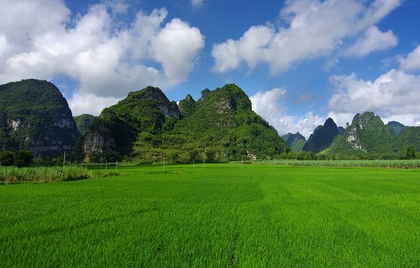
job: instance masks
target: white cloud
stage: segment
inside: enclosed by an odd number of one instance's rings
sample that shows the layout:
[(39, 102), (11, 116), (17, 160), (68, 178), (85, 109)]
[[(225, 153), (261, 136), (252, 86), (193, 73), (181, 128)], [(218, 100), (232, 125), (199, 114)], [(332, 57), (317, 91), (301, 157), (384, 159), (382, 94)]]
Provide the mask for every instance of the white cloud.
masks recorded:
[(390, 30), (386, 32), (382, 32), (375, 26), (370, 26), (365, 32), (362, 38), (358, 39), (355, 44), (346, 51), (346, 56), (350, 56), (363, 57), (373, 52), (386, 50), (395, 47), (398, 43), (398, 38), (394, 35), (392, 31)]
[(420, 76), (416, 75), (408, 74), (401, 70), (392, 69), (388, 72), (383, 74), (373, 81), (358, 79), (355, 74), (344, 76), (332, 76), (331, 81), (336, 87), (336, 91), (329, 100), (330, 117), (337, 119), (338, 123), (342, 124), (346, 122), (351, 122), (350, 116), (367, 111), (373, 111), (382, 117), (385, 121), (394, 118), (398, 118), (401, 123), (408, 125), (418, 124), (420, 120), (420, 94), (417, 93), (420, 91)]
[(162, 64), (165, 75), (173, 84), (183, 81), (186, 79), (193, 66), (192, 60), (194, 59), (198, 51), (204, 47), (204, 39), (198, 28), (192, 28), (186, 23), (178, 19), (174, 19), (164, 27), (152, 40), (152, 53), (155, 59)]
[[(86, 103), (91, 103), (92, 113), (102, 108), (104, 104), (123, 97), (129, 92), (150, 85), (169, 87), (186, 80), (193, 67), (194, 61), (200, 51), (204, 46), (204, 38), (199, 30), (178, 19), (174, 19), (164, 25), (168, 13), (166, 9), (157, 9), (149, 14), (138, 12), (134, 20), (128, 23), (118, 19), (127, 11), (128, 6), (124, 0), (103, 1), (103, 4), (92, 5), (85, 14), (78, 14), (72, 18), (68, 9), (61, 0), (22, 0), (18, 1), (0, 0), (1, 9), (0, 16), (0, 83), (26, 78), (51, 79), (57, 75), (69, 77), (80, 85), (70, 102), (74, 113), (89, 112)], [(98, 100), (96, 105), (93, 99)]]
[(90, 114), (99, 115), (101, 111), (102, 111), (104, 107), (108, 107), (115, 104), (118, 100), (118, 98), (97, 96), (97, 95), (89, 93), (84, 93), (76, 92), (73, 97), (69, 102), (69, 106), (72, 111), (76, 110), (80, 113), (77, 114)]
[(275, 88), (271, 90), (264, 92), (259, 92), (254, 95), (250, 97), (252, 104), (252, 109), (258, 114), (268, 121), (273, 118), (277, 117), (286, 113), (285, 108), (282, 104), (283, 98), (286, 94), (286, 90), (281, 88)]
[(260, 92), (251, 97), (252, 106), (254, 111), (266, 120), (277, 130), (280, 135), (288, 134), (289, 132), (294, 133), (298, 132), (307, 138), (308, 138), (313, 131), (318, 125), (322, 125), (326, 119), (316, 115), (311, 111), (302, 116), (291, 116), (287, 114), (287, 108), (284, 99), (287, 93), (285, 89), (279, 88), (275, 88), (265, 92)]
[(204, 4), (205, 0), (191, 0), (191, 5), (194, 7), (200, 7)]
[[(236, 69), (243, 61), (252, 69), (259, 61), (268, 64), (272, 73), (277, 73), (287, 70), (294, 64), (304, 60), (325, 56), (343, 47), (348, 40), (356, 37), (361, 33), (376, 23), (399, 5), (401, 1), (395, 0), (389, 1), (377, 0), (369, 6), (364, 6), (361, 1), (353, 0), (344, 0), (340, 1), (328, 0), (324, 1), (314, 0), (285, 1), (285, 6), (280, 12), (282, 20), (289, 23), (289, 27), (274, 29), (270, 26), (254, 26), (244, 33), (242, 37), (237, 40), (230, 39), (222, 43), (213, 45), (212, 55), (215, 61), (213, 69), (218, 72), (224, 72)], [(380, 34), (382, 38), (390, 36), (389, 32)]]
[(405, 71), (410, 72), (420, 71), (420, 46), (419, 44), (412, 52), (408, 54), (406, 58), (404, 58), (400, 59), (400, 68)]

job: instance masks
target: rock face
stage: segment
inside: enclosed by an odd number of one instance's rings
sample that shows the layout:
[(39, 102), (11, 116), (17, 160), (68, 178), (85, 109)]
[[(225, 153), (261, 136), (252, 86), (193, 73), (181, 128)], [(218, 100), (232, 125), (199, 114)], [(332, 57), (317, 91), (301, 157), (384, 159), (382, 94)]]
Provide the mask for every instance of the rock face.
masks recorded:
[(340, 131), (333, 119), (328, 118), (323, 126), (318, 126), (310, 136), (307, 143), (303, 147), (303, 151), (308, 151), (312, 152), (317, 153), (322, 151), (331, 145), (336, 137), (340, 134)]
[(28, 149), (32, 151), (35, 157), (39, 157), (43, 156), (54, 157), (61, 155), (65, 152), (71, 154), (79, 136), (76, 125), (71, 112), (65, 99), (57, 88), (50, 82), (31, 79), (9, 83), (0, 86), (0, 150), (13, 150)]

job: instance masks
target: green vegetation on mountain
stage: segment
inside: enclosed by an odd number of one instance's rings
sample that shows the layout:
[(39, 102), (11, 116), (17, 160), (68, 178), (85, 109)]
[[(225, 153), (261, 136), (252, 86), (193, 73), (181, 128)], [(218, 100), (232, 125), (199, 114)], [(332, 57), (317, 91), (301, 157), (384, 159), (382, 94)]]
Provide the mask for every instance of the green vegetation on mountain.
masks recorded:
[(67, 102), (58, 89), (50, 82), (31, 79), (0, 85), (0, 150), (3, 152), (9, 150), (13, 151), (26, 150), (32, 151), (35, 157), (53, 157), (64, 154), (64, 152), (71, 153), (79, 136), (78, 131)]
[(399, 135), (404, 128), (405, 126), (402, 124), (398, 122), (394, 121), (389, 121), (391, 122), (388, 122), (387, 126), (390, 130), (393, 135)]
[(337, 154), (342, 157), (351, 158), (406, 158), (406, 152), (408, 147), (413, 146), (418, 152), (420, 148), (420, 127), (404, 127), (399, 134), (384, 124), (380, 117), (371, 112), (366, 112), (362, 114), (356, 114), (353, 119), (352, 124), (348, 127), (343, 135), (337, 137), (333, 144), (321, 153), (326, 154)]
[(281, 137), (285, 140), (291, 151), (292, 152), (301, 152), (303, 147), (307, 141), (306, 141), (305, 137), (298, 132), (298, 133), (295, 134), (289, 133)]
[(303, 147), (302, 150), (312, 152), (317, 153), (329, 147), (337, 136), (341, 133), (340, 132), (335, 122), (329, 117), (322, 126), (318, 126), (310, 136), (307, 142)]
[(89, 114), (81, 114), (83, 115), (75, 116), (74, 119), (78, 130), (80, 134), (81, 134), (85, 133), (91, 124), (97, 117)]
[[(133, 153), (133, 146), (139, 134), (146, 133), (155, 136), (160, 135), (163, 130), (171, 129), (173, 125), (180, 116), (179, 110), (175, 102), (170, 102), (160, 89), (153, 87), (148, 87), (139, 91), (129, 93), (127, 97), (115, 105), (104, 109), (98, 118), (92, 122), (88, 130), (82, 137), (82, 142), (77, 146), (81, 146), (81, 152), (85, 154), (87, 158), (94, 157), (104, 157), (104, 155), (110, 155), (114, 158)], [(80, 147), (76, 148), (80, 153)]]
[(151, 161), (191, 162), (204, 160), (210, 162), (216, 161), (233, 160), (276, 157), (288, 150), (287, 146), (272, 127), (252, 110), (250, 101), (247, 95), (236, 85), (230, 84), (212, 91), (205, 89), (197, 103), (190, 95), (181, 101), (178, 108), (175, 102), (170, 102), (159, 88), (148, 87), (139, 91), (130, 93), (127, 97), (116, 105), (105, 109), (93, 123), (83, 138), (83, 150), (87, 156), (102, 154), (111, 150), (138, 160)]

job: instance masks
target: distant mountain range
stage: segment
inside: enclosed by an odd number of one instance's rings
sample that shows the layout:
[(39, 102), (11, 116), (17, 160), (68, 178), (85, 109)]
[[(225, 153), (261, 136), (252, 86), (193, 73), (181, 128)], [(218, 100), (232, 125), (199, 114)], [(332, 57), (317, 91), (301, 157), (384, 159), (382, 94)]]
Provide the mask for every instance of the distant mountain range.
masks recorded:
[(90, 161), (111, 161), (124, 158), (129, 161), (166, 161), (186, 163), (197, 161), (226, 161), (248, 159), (269, 159), (283, 157), (289, 153), (308, 152), (322, 156), (332, 155), (342, 158), (398, 158), (405, 154), (408, 147), (416, 151), (420, 151), (420, 127), (409, 127), (394, 121), (385, 125), (379, 117), (370, 112), (355, 115), (351, 124), (344, 128), (337, 126), (333, 119), (328, 118), (324, 124), (317, 127), (307, 140), (300, 133), (278, 136), (277, 131), (251, 109), (251, 101), (244, 91), (234, 84), (229, 84), (214, 90), (204, 89), (196, 102), (190, 94), (178, 103), (169, 100), (159, 88), (149, 87), (131, 93), (117, 104), (104, 109), (99, 117), (88, 115), (73, 117), (66, 101), (58, 89), (51, 82), (30, 79), (0, 85), (0, 153), (9, 150), (29, 149), (38, 157), (57, 157), (65, 152), (69, 154), (75, 153), (76, 159)]

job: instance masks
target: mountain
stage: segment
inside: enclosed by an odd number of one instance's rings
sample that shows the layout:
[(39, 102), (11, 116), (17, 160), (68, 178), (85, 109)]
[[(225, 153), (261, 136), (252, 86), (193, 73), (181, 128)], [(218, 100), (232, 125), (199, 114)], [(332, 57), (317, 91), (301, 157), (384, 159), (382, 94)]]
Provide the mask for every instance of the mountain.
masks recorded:
[(340, 130), (337, 126), (333, 119), (328, 118), (324, 124), (317, 127), (314, 131), (310, 136), (307, 142), (302, 149), (304, 151), (309, 151), (315, 153), (321, 152), (332, 144), (335, 138), (340, 134)]
[(387, 126), (390, 130), (393, 135), (399, 135), (404, 128), (405, 126), (402, 124), (398, 122), (394, 121), (389, 121), (391, 122), (388, 122)]
[(97, 117), (89, 114), (81, 114), (83, 115), (75, 116), (74, 119), (78, 130), (80, 134), (82, 134), (87, 131), (87, 130), (90, 125)]
[[(338, 137), (332, 145), (322, 153), (329, 154), (339, 154), (345, 156), (380, 156), (388, 158), (397, 158), (405, 154), (406, 149), (410, 146), (415, 146), (419, 151), (420, 147), (420, 128), (416, 127), (404, 127), (399, 134), (393, 132), (389, 125), (385, 125), (379, 116), (376, 115), (372, 112), (366, 112), (362, 114), (356, 114), (352, 120), (352, 124), (348, 127), (343, 135)], [(400, 123), (396, 126), (400, 127)], [(391, 125), (396, 125), (396, 124), (391, 123)]]
[(0, 85), (0, 147), (1, 151), (27, 149), (32, 151), (35, 157), (39, 157), (43, 156), (54, 157), (61, 155), (65, 152), (71, 154), (79, 136), (78, 131), (67, 102), (58, 89), (50, 82), (31, 79)]
[(82, 151), (88, 159), (93, 156), (111, 152), (115, 152), (119, 155), (126, 155), (132, 153), (133, 148), (133, 144), (141, 133), (145, 135), (159, 136), (163, 130), (171, 129), (173, 124), (181, 117), (177, 104), (169, 101), (163, 92), (158, 88), (149, 86), (139, 91), (129, 93), (127, 97), (115, 105), (104, 109), (98, 118), (93, 121), (87, 131), (82, 137)]
[(195, 110), (196, 105), (196, 101), (192, 98), (192, 96), (188, 94), (185, 99), (184, 99), (179, 102), (179, 110), (182, 116), (185, 117), (190, 116)]
[(239, 160), (243, 158), (264, 158), (277, 156), (287, 151), (287, 146), (272, 127), (252, 110), (249, 98), (242, 90), (234, 84), (230, 84), (212, 91), (208, 89), (203, 90), (200, 99), (196, 101), (189, 95), (178, 104), (169, 101), (159, 88), (148, 87), (139, 91), (130, 93), (126, 98), (115, 105), (103, 110), (98, 119), (94, 121), (82, 139), (83, 151), (87, 158), (114, 151), (119, 154), (128, 155), (134, 159), (152, 161), (165, 161), (189, 162), (201, 159), (208, 161)]
[(299, 133), (294, 134), (290, 133), (287, 134), (282, 136), (282, 137), (286, 142), (292, 152), (300, 152), (307, 141), (306, 141), (305, 137), (298, 132)]
[(221, 88), (218, 88), (212, 91), (208, 89), (203, 90), (200, 98), (195, 104), (195, 108), (193, 113), (179, 121), (171, 133), (182, 138), (183, 141), (180, 150), (193, 152), (199, 148), (198, 153), (203, 158), (213, 158), (216, 160), (239, 160), (243, 158), (255, 158), (264, 159), (277, 156), (289, 149), (284, 141), (270, 125), (252, 110), (251, 101), (244, 91), (234, 84), (228, 84)]

